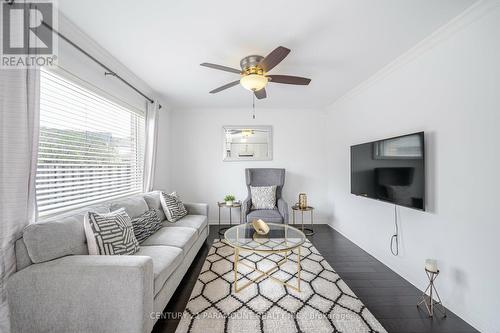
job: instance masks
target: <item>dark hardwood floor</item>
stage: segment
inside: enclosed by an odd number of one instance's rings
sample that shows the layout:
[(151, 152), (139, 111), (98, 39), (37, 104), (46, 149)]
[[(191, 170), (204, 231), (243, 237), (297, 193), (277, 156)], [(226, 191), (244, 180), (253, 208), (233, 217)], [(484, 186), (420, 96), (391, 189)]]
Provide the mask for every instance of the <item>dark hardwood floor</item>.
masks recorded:
[[(308, 237), (313, 244), (341, 277), (380, 322), (388, 332), (403, 332), (407, 333), (418, 332), (444, 332), (451, 333), (478, 332), (476, 330), (449, 310), (446, 318), (437, 317), (431, 320), (422, 310), (417, 309), (416, 304), (421, 292), (407, 281), (336, 231), (326, 225), (315, 225), (315, 235)], [(218, 237), (218, 227), (213, 225), (210, 229), (209, 237), (186, 274), (183, 280), (165, 309), (166, 318), (158, 320), (152, 332), (174, 332), (180, 319), (175, 316), (183, 312), (213, 240)]]

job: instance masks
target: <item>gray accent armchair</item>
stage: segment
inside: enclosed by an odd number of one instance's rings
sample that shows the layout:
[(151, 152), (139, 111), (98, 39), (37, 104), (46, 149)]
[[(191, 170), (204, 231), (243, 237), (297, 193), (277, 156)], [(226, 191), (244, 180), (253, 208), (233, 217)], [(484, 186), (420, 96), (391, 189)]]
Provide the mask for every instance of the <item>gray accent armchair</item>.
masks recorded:
[[(288, 224), (288, 204), (282, 197), (282, 190), (285, 180), (285, 169), (271, 168), (247, 168), (245, 171), (246, 183), (248, 191), (248, 195), (242, 204), (242, 211), (243, 221), (250, 222), (255, 219), (262, 219), (267, 222), (280, 223)], [(250, 186), (271, 186), (276, 184), (276, 198), (277, 200), (275, 209), (264, 209), (260, 210), (256, 209), (252, 209), (251, 193)]]

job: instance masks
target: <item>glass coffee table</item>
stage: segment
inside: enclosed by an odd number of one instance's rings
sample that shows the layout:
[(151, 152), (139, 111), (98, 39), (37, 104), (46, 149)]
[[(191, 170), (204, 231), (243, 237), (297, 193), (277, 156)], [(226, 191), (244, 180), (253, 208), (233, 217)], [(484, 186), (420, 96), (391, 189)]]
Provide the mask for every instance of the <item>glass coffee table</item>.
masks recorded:
[[(305, 242), (306, 238), (303, 232), (289, 225), (283, 224), (268, 223), (270, 231), (265, 235), (261, 235), (256, 232), (251, 223), (247, 223), (231, 227), (225, 232), (224, 237), (225, 242), (234, 248), (234, 284), (235, 292), (238, 292), (265, 277), (268, 277), (273, 280), (300, 292), (300, 278), (301, 268), (300, 264), (301, 250), (301, 245)], [(263, 254), (282, 254), (285, 258), (276, 263), (272, 268), (265, 270), (259, 270), (256, 265), (252, 265), (247, 263), (243, 257), (240, 261), (240, 252), (249, 252)], [(297, 285), (293, 285), (272, 275), (282, 265), (288, 261), (288, 256), (297, 248)], [(251, 280), (238, 288), (238, 265), (243, 265), (261, 274), (254, 278), (247, 278)]]

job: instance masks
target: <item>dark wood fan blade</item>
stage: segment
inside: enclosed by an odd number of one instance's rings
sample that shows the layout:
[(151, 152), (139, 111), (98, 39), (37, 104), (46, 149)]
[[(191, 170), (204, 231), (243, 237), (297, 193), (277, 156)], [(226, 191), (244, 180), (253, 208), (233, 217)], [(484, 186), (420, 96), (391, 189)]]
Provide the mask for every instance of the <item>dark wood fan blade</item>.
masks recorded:
[(263, 88), (257, 91), (254, 91), (254, 93), (258, 100), (259, 99), (263, 99), (267, 97), (267, 94), (265, 88)]
[(199, 65), (211, 68), (221, 70), (238, 74), (241, 74), (241, 70), (236, 69), (220, 65), (209, 63), (203, 63)]
[(265, 72), (269, 71), (277, 65), (290, 53), (290, 49), (286, 48), (282, 46), (280, 46), (275, 49), (263, 59), (260, 61), (259, 66), (263, 68)]
[(296, 85), (307, 85), (310, 83), (311, 79), (301, 77), (285, 75), (269, 75), (267, 76), (270, 80), (269, 81), (273, 83), (289, 84)]
[(221, 91), (237, 85), (241, 82), (238, 80), (237, 80), (217, 88), (209, 92), (212, 94), (217, 93)]

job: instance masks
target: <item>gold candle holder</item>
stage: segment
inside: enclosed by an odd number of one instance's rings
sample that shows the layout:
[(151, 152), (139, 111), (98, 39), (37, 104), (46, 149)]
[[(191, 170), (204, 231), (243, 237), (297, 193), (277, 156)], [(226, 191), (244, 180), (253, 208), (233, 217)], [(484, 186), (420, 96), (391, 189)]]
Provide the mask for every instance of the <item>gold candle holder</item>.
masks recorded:
[(299, 208), (303, 209), (307, 208), (307, 195), (304, 193), (300, 193), (299, 196)]

